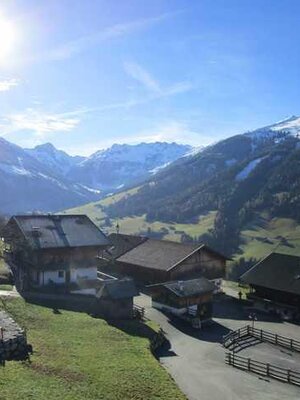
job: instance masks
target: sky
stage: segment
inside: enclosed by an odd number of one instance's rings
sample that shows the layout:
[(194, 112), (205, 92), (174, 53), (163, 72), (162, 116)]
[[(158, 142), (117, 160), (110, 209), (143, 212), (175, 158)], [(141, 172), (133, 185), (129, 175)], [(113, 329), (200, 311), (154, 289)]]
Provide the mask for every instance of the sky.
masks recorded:
[(229, 136), (267, 125), (292, 115), (299, 115), (300, 59), (299, 45), (300, 39), (300, 0), (294, 0), (42, 0), (0, 0), (0, 136), (23, 147), (30, 147), (49, 142), (71, 154), (87, 155), (116, 143), (131, 143), (162, 141), (185, 143), (195, 146), (203, 146)]

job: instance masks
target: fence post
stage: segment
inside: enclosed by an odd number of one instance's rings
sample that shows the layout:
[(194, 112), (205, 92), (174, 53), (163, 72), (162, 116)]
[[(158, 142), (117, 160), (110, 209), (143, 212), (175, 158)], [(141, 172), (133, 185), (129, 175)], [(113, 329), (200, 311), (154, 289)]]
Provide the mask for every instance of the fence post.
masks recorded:
[(275, 343), (277, 346), (278, 342), (278, 336), (279, 335), (275, 334)]
[(228, 353), (229, 365), (231, 365), (231, 353)]
[(252, 359), (248, 358), (248, 371), (252, 370), (251, 369), (251, 360)]
[(293, 339), (291, 339), (290, 342), (290, 348), (293, 349)]
[(267, 362), (266, 367), (266, 374), (269, 378), (270, 374), (270, 366)]
[(290, 374), (290, 370), (288, 368), (287, 373), (287, 382), (290, 383), (290, 376), (291, 378)]
[(249, 325), (247, 325), (247, 335), (249, 335)]
[(260, 333), (260, 340), (263, 341), (263, 331), (261, 328)]

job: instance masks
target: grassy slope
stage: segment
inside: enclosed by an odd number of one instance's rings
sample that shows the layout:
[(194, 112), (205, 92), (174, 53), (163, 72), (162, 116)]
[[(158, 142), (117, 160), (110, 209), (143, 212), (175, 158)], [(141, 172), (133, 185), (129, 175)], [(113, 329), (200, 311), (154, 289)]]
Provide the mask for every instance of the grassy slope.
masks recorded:
[[(294, 220), (283, 218), (275, 218), (270, 220), (266, 215), (262, 214), (257, 217), (255, 221), (244, 228), (241, 233), (241, 238), (243, 243), (240, 247), (240, 252), (234, 256), (234, 260), (244, 256), (247, 260), (251, 257), (260, 258), (275, 250), (289, 254), (295, 254), (299, 255), (300, 247), (300, 227)], [(115, 225), (118, 222), (122, 233), (132, 234), (141, 232), (146, 232), (148, 228), (157, 232), (163, 228), (168, 229), (169, 233), (164, 234), (164, 239), (179, 241), (182, 233), (183, 232), (193, 237), (198, 236), (206, 232), (213, 227), (214, 219), (217, 212), (212, 212), (201, 218), (194, 224), (175, 224), (158, 222), (148, 223), (143, 216), (122, 218), (117, 221), (112, 219), (111, 220), (112, 227), (105, 226), (105, 221), (106, 215), (101, 206), (108, 205), (118, 200), (123, 196), (129, 196), (137, 190), (136, 188), (107, 198), (95, 203), (91, 203), (77, 208), (65, 211), (68, 213), (84, 213), (88, 215), (101, 227), (109, 233), (115, 230)], [(283, 244), (281, 237), (288, 238), (287, 243)]]
[(110, 219), (111, 225), (110, 227), (105, 225), (105, 220), (107, 216), (102, 208), (116, 201), (125, 196), (129, 196), (137, 191), (138, 187), (130, 190), (111, 196), (97, 202), (91, 203), (65, 211), (65, 213), (72, 214), (86, 214), (98, 225), (108, 233), (115, 232), (115, 227), (117, 223), (120, 225), (121, 232), (127, 234), (137, 234), (141, 232), (147, 232), (149, 227), (152, 231), (158, 232), (162, 229), (166, 229), (170, 232), (164, 234), (164, 239), (179, 241), (183, 232), (191, 236), (198, 236), (204, 233), (213, 226), (215, 215), (215, 211), (201, 217), (197, 223), (191, 224), (185, 224), (165, 223), (158, 221), (152, 222), (150, 223), (146, 221), (145, 216), (141, 216), (121, 218), (117, 220), (115, 219)]
[[(274, 218), (270, 220), (264, 215), (260, 215), (252, 224), (246, 227), (242, 232), (242, 237), (244, 244), (240, 247), (243, 253), (242, 255), (247, 259), (251, 257), (260, 258), (275, 250), (286, 254), (299, 255), (300, 245), (300, 226), (294, 220), (286, 218)], [(282, 241), (282, 238), (286, 238), (286, 241)]]
[(148, 338), (140, 336), (137, 327), (138, 322), (128, 322), (123, 326), (137, 334), (128, 334), (121, 330), (109, 325), (104, 320), (94, 319), (86, 314), (64, 311), (60, 314), (55, 314), (49, 309), (34, 305), (27, 304), (21, 299), (6, 300), (7, 309), (21, 325), (27, 328), (28, 341), (33, 345), (34, 351), (31, 364), (18, 362), (7, 362), (5, 368), (1, 368), (0, 381), (0, 398), (4, 400), (43, 399), (51, 400), (102, 399), (109, 400), (144, 399), (181, 400), (185, 399), (168, 374), (150, 353)]

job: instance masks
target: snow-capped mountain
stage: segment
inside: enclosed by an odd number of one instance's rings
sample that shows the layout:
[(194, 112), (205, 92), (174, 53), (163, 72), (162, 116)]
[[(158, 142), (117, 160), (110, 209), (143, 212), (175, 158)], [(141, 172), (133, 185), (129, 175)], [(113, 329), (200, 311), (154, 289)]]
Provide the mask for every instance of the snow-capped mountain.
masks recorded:
[(52, 170), (32, 156), (26, 151), (20, 147), (10, 143), (4, 139), (0, 137), (0, 186), (1, 190), (0, 205), (0, 212), (3, 214), (16, 213), (39, 210), (40, 211), (53, 211), (85, 203), (99, 198), (100, 196), (76, 183), (71, 182), (67, 179), (57, 174)]
[(99, 151), (77, 164), (70, 168), (67, 177), (86, 186), (96, 189), (107, 191), (112, 191), (142, 181), (152, 174), (191, 151), (191, 147), (187, 145), (182, 145), (174, 143), (155, 142), (157, 143), (142, 143), (135, 145), (119, 144), (115, 144), (108, 149)]
[(257, 141), (266, 140), (274, 138), (280, 139), (290, 135), (296, 136), (300, 135), (300, 117), (292, 115), (294, 116), (289, 117), (274, 124), (263, 127), (246, 133), (245, 135), (248, 136)]
[(122, 145), (115, 145), (106, 150), (99, 151), (87, 158), (69, 155), (63, 151), (57, 149), (50, 143), (38, 146), (33, 149), (24, 149), (11, 143), (0, 137), (0, 186), (1, 190), (0, 205), (0, 213), (5, 214), (35, 211), (55, 211), (72, 207), (96, 200), (103, 196), (108, 191), (114, 191), (123, 186), (132, 184), (149, 176), (153, 170), (173, 161), (190, 150), (190, 146), (164, 143), (141, 144), (136, 146)]
[(198, 239), (209, 241), (216, 248), (227, 253), (236, 252), (243, 241), (240, 232), (262, 214), (266, 218), (289, 218), (299, 224), (300, 214), (300, 117), (293, 116), (287, 119), (268, 126), (222, 140), (180, 160), (163, 169), (143, 183), (131, 196), (120, 196), (120, 200), (108, 205), (104, 210), (109, 218), (121, 218), (131, 216), (146, 216), (147, 221), (161, 221), (167, 223), (175, 222), (185, 224), (194, 223), (202, 216), (214, 211), (216, 216), (213, 227), (207, 237)]
[(56, 149), (51, 143), (44, 143), (46, 144), (39, 145), (32, 149), (26, 149), (26, 152), (35, 158), (50, 169), (59, 174), (66, 175), (69, 171), (71, 167), (77, 164), (85, 159), (85, 157), (75, 156), (71, 156), (65, 152), (61, 150)]

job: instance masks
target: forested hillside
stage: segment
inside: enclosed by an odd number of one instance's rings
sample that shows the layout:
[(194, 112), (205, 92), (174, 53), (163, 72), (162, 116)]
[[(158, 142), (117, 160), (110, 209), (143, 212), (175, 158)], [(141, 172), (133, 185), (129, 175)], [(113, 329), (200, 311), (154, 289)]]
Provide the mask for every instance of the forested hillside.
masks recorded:
[(300, 141), (298, 136), (299, 118), (293, 117), (286, 121), (251, 132), (235, 136), (208, 147), (194, 155), (180, 159), (166, 168), (138, 187), (79, 209), (93, 216), (98, 224), (110, 231), (114, 229), (117, 220), (121, 229), (127, 233), (140, 233), (174, 240), (189, 241), (204, 241), (228, 255), (232, 256), (244, 269), (257, 258), (263, 257), (266, 253), (278, 248), (284, 252), (295, 253), (300, 246), (298, 227), (300, 219)]

